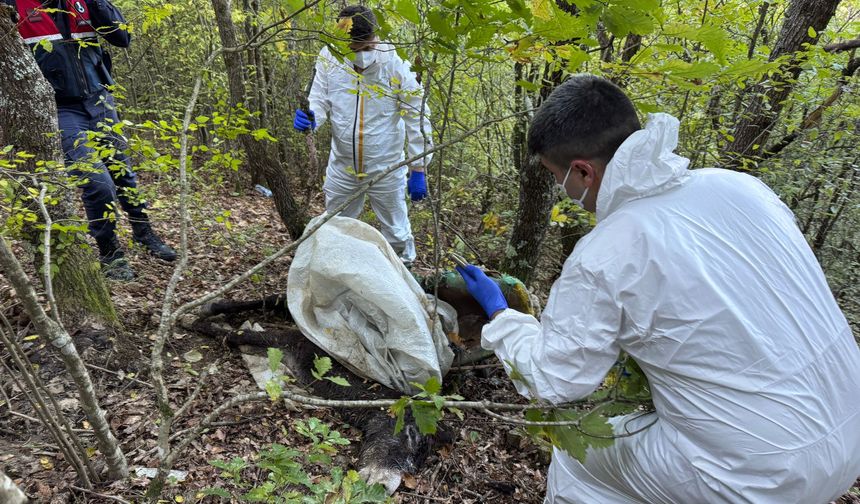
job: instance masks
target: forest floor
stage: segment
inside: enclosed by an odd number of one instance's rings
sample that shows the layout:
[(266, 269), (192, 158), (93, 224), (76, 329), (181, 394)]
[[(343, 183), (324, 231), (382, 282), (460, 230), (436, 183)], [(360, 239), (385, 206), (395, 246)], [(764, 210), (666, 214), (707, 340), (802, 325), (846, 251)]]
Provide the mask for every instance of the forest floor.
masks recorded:
[[(156, 330), (163, 294), (173, 269), (132, 246), (128, 257), (138, 276), (133, 282), (111, 284), (112, 295), (126, 334), (111, 341), (97, 334), (74, 334), (79, 350), (84, 354), (111, 423), (132, 468), (132, 479), (98, 487), (95, 494), (81, 491), (74, 475), (45, 429), (34, 419), (32, 410), (14, 386), (10, 404), (0, 405), (0, 466), (38, 503), (99, 503), (140, 501), (149, 479), (135, 474), (136, 469), (156, 467), (157, 416), (154, 392), (147, 373), (152, 337)], [(520, 427), (500, 423), (479, 413), (465, 410), (463, 420), (447, 415), (444, 422), (454, 433), (453, 443), (435, 448), (418, 474), (406, 476), (393, 500), (400, 503), (479, 503), (542, 503), (549, 453), (525, 435)], [(289, 242), (271, 201), (254, 192), (232, 193), (227, 183), (192, 197), (192, 213), (196, 224), (190, 232), (189, 267), (177, 292), (176, 306), (209, 292)], [(332, 410), (319, 409), (294, 412), (268, 401), (246, 403), (227, 413), (183, 452), (174, 468), (183, 472), (184, 480), (168, 485), (162, 497), (170, 502), (217, 502), (217, 498), (199, 495), (204, 488), (225, 486), (226, 481), (209, 462), (237, 457), (250, 461), (273, 442), (302, 450), (308, 447), (308, 439), (296, 433), (295, 422), (314, 415), (354, 442), (335, 455), (334, 464), (346, 468), (355, 467), (359, 437), (358, 431), (345, 425)], [(167, 346), (165, 379), (174, 404), (182, 404), (196, 387), (204, 370), (217, 361), (218, 372), (203, 378), (205, 385), (188, 412), (173, 425), (176, 432), (195, 427), (202, 417), (234, 395), (257, 390), (238, 353), (215, 341), (178, 328)], [(95, 444), (71, 383), (55, 356), (38, 339), (25, 342), (50, 391), (54, 393), (86, 443)], [(486, 399), (502, 402), (521, 401), (500, 366), (456, 372), (448, 376), (446, 388), (469, 399)], [(143, 182), (160, 195), (152, 204), (155, 227), (169, 243), (178, 246), (179, 236), (175, 189), (146, 176)], [(226, 296), (232, 299), (254, 299), (284, 291), (290, 258), (280, 259)], [(418, 273), (429, 271), (429, 253), (420, 239), (431, 231), (416, 228), (419, 250)], [(11, 307), (12, 321), (23, 335), (28, 334), (27, 319), (18, 307)], [(266, 476), (262, 470), (248, 469), (241, 473), (246, 482), (261, 484)], [(10, 307), (10, 292), (0, 279), (0, 303)], [(840, 504), (860, 503), (860, 487), (856, 487)], [(319, 466), (307, 470), (314, 475), (326, 475), (332, 468)], [(128, 226), (122, 223), (123, 243), (130, 244)], [(319, 194), (311, 208), (320, 210)]]
[[(137, 277), (133, 282), (109, 284), (125, 334), (111, 341), (99, 334), (74, 334), (79, 351), (85, 356), (104, 408), (132, 468), (132, 479), (98, 487), (96, 492), (138, 503), (150, 479), (133, 475), (137, 468), (156, 467), (157, 416), (154, 393), (148, 375), (151, 341), (156, 330), (163, 294), (173, 269), (172, 265), (156, 260), (131, 243), (127, 222), (118, 226)], [(466, 411), (462, 420), (447, 414), (444, 423), (455, 435), (453, 443), (435, 448), (418, 474), (405, 476), (394, 502), (542, 502), (549, 455), (518, 428), (501, 424), (478, 413)], [(175, 307), (213, 290), (234, 275), (243, 272), (290, 241), (271, 201), (252, 191), (237, 195), (224, 186), (207, 194), (196, 194), (191, 204), (195, 225), (189, 236), (189, 267), (177, 291)], [(320, 418), (353, 442), (336, 455), (334, 463), (347, 469), (355, 466), (360, 438), (358, 431), (345, 425), (332, 410), (320, 409), (294, 412), (269, 401), (246, 403), (225, 414), (213, 427), (189, 446), (173, 468), (187, 473), (183, 481), (168, 486), (162, 497), (173, 502), (218, 502), (218, 498), (199, 496), (201, 489), (226, 485), (209, 460), (252, 459), (274, 442), (301, 450), (309, 445), (307, 438), (295, 433), (294, 421), (312, 416)], [(34, 418), (34, 413), (16, 387), (10, 405), (0, 405), (0, 466), (37, 502), (117, 502), (111, 499), (71, 488), (80, 485), (45, 429)], [(257, 390), (238, 352), (203, 336), (178, 328), (166, 347), (166, 382), (174, 404), (183, 404), (211, 363), (218, 362), (218, 373), (203, 378), (206, 384), (186, 415), (176, 421), (175, 433), (195, 426), (202, 417), (234, 395)], [(49, 389), (58, 398), (75, 427), (87, 431), (89, 426), (78, 404), (73, 385), (55, 355), (38, 340), (24, 342)], [(503, 402), (521, 401), (500, 366), (451, 373), (445, 386), (468, 399), (487, 399)], [(285, 291), (290, 258), (280, 259), (224, 297), (232, 299), (254, 299)], [(179, 234), (174, 189), (158, 183), (159, 196), (152, 208), (154, 226), (167, 241), (178, 248)], [(28, 334), (26, 315), (15, 305), (9, 312), (21, 335)], [(243, 473), (248, 483), (262, 483), (266, 476), (262, 470), (248, 469)], [(10, 292), (0, 279), (0, 302), (10, 307)], [(429, 271), (421, 249), (416, 271)], [(329, 467), (310, 467), (310, 474), (328, 474)], [(158, 182), (144, 175), (143, 187), (153, 188)], [(94, 446), (95, 438), (83, 431), (82, 440)], [(318, 195), (312, 207), (319, 211), (322, 198)]]

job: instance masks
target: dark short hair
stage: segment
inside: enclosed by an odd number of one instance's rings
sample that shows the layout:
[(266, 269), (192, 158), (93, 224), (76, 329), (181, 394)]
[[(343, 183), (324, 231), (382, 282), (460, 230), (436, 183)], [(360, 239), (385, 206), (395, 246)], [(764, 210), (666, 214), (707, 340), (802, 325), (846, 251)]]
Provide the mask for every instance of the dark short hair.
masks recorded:
[(561, 166), (565, 166), (575, 159), (596, 159), (604, 164), (608, 163), (620, 145), (634, 132), (642, 128), (633, 104), (620, 88), (607, 79), (587, 74), (576, 74), (556, 88), (539, 108), (532, 121), (528, 135), (528, 146), (530, 155), (540, 155)]
[(356, 41), (368, 41), (374, 38), (376, 29), (378, 25), (376, 18), (372, 10), (365, 6), (359, 5), (351, 5), (342, 9), (338, 15), (338, 19), (352, 18), (352, 24), (349, 32), (351, 40)]

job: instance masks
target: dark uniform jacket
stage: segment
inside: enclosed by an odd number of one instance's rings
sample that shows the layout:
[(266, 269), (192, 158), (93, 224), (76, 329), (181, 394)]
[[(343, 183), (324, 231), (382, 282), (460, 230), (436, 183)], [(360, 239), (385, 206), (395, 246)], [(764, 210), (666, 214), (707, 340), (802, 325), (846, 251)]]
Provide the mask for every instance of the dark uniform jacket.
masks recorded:
[[(35, 58), (43, 74), (54, 89), (58, 104), (77, 103), (104, 91), (105, 86), (114, 84), (111, 74), (110, 56), (99, 44), (99, 37), (118, 47), (129, 47), (131, 35), (124, 29), (125, 21), (119, 10), (107, 0), (1, 0), (16, 9), (18, 29), (25, 42), (33, 48)], [(44, 12), (49, 9), (59, 9), (53, 12)]]

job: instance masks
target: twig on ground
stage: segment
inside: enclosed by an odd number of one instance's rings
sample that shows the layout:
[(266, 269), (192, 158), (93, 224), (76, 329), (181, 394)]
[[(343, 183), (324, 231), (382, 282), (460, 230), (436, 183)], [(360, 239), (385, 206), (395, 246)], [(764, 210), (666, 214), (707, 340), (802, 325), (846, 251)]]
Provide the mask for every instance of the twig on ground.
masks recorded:
[[(10, 414), (31, 421), (44, 425), (44, 422), (41, 420), (19, 412), (14, 411), (10, 411)], [(89, 429), (83, 429), (73, 428), (72, 431), (78, 434), (94, 435), (93, 431)]]
[(404, 491), (401, 491), (397, 494), (411, 496), (432, 501), (441, 502), (449, 502), (450, 499), (435, 497), (427, 495), (424, 495), (416, 493)]
[(153, 386), (151, 383), (137, 379), (109, 369), (92, 364), (86, 363), (86, 367), (107, 373), (112, 374), (121, 378), (121, 380), (127, 380), (139, 383), (148, 387), (153, 388)]
[(90, 490), (73, 485), (69, 485), (69, 488), (88, 494), (107, 499), (111, 500), (125, 504), (132, 504), (131, 502), (124, 499), (120, 497), (101, 493)]

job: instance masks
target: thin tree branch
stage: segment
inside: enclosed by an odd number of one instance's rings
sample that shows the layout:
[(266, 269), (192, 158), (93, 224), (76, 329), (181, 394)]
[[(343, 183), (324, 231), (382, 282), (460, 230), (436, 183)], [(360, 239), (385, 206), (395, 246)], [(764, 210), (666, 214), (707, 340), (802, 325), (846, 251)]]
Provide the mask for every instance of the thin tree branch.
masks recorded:
[(42, 183), (40, 188), (40, 192), (37, 201), (43, 217), (45, 228), (43, 238), (43, 253), (44, 285), (51, 312), (52, 318), (58, 325), (62, 324), (58, 307), (54, 294), (52, 282), (51, 265), (51, 234), (53, 223), (50, 215), (45, 205), (44, 200), (47, 190), (46, 184)]
[(824, 50), (831, 53), (840, 52), (860, 48), (860, 39), (855, 39), (848, 41), (842, 42), (829, 44), (824, 46)]
[(101, 493), (90, 490), (83, 488), (78, 487), (74, 485), (70, 485), (69, 488), (88, 494), (102, 498), (115, 501), (124, 504), (132, 504), (132, 503), (120, 497)]
[(16, 292), (24, 308), (40, 335), (46, 338), (58, 351), (78, 390), (82, 408), (96, 433), (100, 449), (106, 458), (111, 478), (121, 479), (128, 475), (127, 462), (112, 432), (100, 405), (92, 381), (76, 348), (74, 342), (65, 329), (46, 315), (39, 302), (32, 284), (17, 259), (11, 251), (2, 236), (0, 236), (0, 267)]

